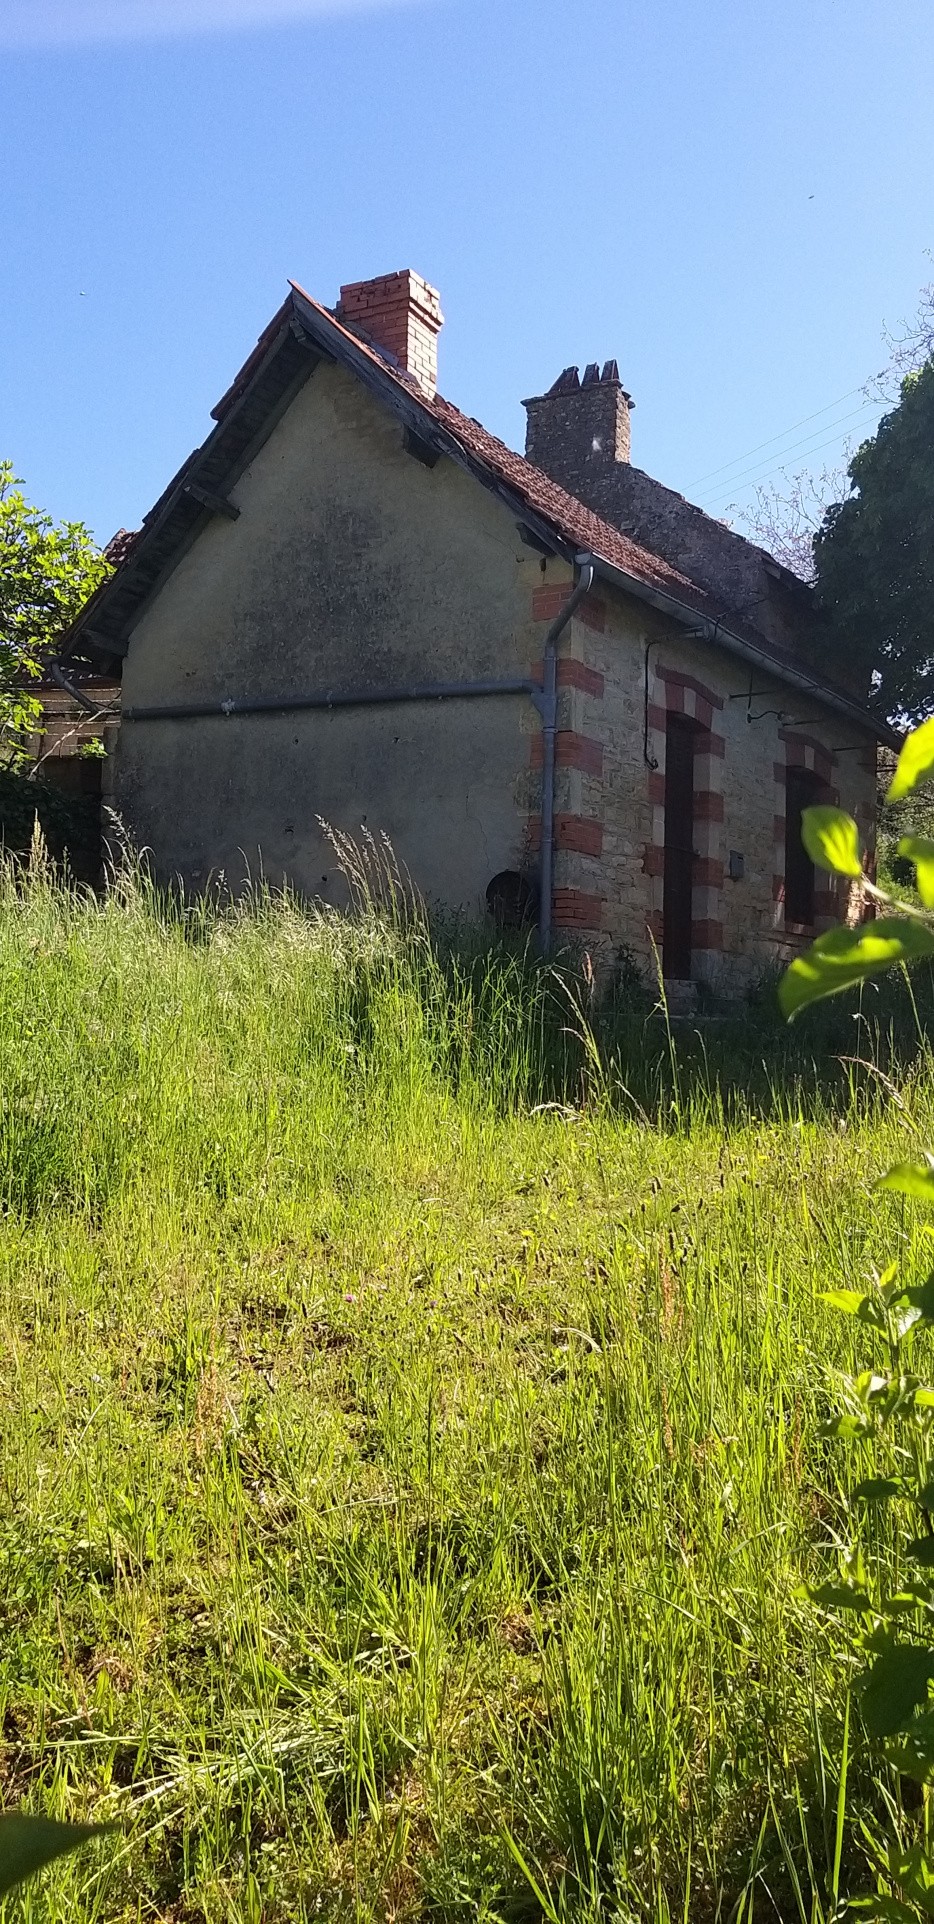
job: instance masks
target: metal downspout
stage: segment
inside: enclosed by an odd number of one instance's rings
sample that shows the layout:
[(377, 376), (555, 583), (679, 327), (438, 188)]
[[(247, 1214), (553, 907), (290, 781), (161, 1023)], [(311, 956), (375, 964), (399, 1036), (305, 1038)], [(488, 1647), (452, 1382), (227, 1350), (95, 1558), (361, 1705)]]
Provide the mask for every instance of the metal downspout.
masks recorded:
[(549, 629), (544, 643), (543, 664), (543, 684), (540, 705), (543, 745), (539, 895), (539, 935), (541, 951), (547, 956), (551, 949), (553, 910), (555, 762), (557, 703), (557, 645), (559, 638), (590, 589), (594, 578), (594, 560), (588, 553), (577, 556), (579, 578), (568, 599)]
[(119, 707), (108, 704), (103, 706), (89, 697), (67, 676), (58, 660), (50, 660), (46, 665), (46, 669), (54, 683), (80, 706), (86, 712), (96, 717), (110, 715), (119, 716)]

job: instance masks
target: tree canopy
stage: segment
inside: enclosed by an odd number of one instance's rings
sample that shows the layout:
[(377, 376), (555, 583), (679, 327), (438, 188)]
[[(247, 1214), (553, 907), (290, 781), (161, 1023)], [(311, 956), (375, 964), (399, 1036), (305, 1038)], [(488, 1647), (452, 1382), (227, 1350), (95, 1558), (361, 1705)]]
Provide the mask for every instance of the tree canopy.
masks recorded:
[(845, 500), (828, 508), (814, 541), (817, 595), (830, 617), (840, 659), (864, 673), (868, 697), (876, 710), (899, 722), (917, 722), (934, 712), (934, 360), (933, 356), (902, 381), (898, 405), (883, 418), (875, 435), (862, 444), (848, 465), (851, 492)]
[(42, 662), (55, 652), (65, 631), (84, 602), (110, 571), (110, 564), (99, 550), (87, 528), (80, 522), (57, 523), (27, 501), (9, 463), (0, 461), (0, 761), (9, 764), (23, 757), (29, 736), (40, 720), (42, 708), (29, 688), (41, 672)]

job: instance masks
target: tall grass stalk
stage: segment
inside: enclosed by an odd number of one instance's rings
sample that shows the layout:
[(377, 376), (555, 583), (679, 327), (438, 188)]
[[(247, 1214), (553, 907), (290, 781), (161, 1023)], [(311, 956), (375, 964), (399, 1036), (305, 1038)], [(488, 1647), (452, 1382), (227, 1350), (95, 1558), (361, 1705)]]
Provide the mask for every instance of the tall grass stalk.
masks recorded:
[(126, 1825), (103, 1869), (67, 1860), (15, 1901), (28, 1918), (587, 1920), (830, 1918), (863, 1873), (862, 1837), (885, 1803), (848, 1705), (847, 1661), (827, 1649), (798, 1586), (827, 1570), (843, 1499), (817, 1425), (826, 1369), (850, 1364), (852, 1335), (816, 1305), (817, 1289), (847, 1283), (899, 1234), (901, 1204), (870, 1202), (870, 1176), (934, 1123), (925, 1003), (864, 1001), (787, 1035), (765, 1001), (702, 1032), (635, 1007), (605, 1009), (576, 964), (552, 968), (464, 929), (438, 932), (375, 847), (350, 916), (311, 911), (258, 885), (243, 903), (168, 904), (127, 865), (102, 901), (61, 887), (37, 850), (29, 873), (0, 872), (0, 1757), (4, 1802)]

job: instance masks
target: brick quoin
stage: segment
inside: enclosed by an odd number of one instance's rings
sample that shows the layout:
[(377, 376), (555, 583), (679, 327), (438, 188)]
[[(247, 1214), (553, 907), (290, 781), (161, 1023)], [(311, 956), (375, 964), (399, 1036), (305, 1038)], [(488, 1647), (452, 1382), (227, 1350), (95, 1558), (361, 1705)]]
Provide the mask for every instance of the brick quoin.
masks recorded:
[[(555, 739), (555, 761), (557, 767), (573, 768), (596, 777), (603, 777), (603, 744), (593, 739), (569, 730), (558, 730)], [(543, 743), (541, 734), (536, 734), (531, 741), (531, 768), (541, 768), (543, 759)]]
[(712, 732), (708, 729), (701, 740), (699, 740), (696, 752), (700, 755), (708, 754), (718, 759), (724, 759), (726, 754), (726, 743), (725, 738)]
[[(556, 848), (599, 858), (602, 854), (603, 838), (603, 824), (599, 820), (566, 813), (557, 813), (554, 818), (554, 840)], [(536, 850), (540, 847), (541, 833), (540, 818), (536, 816), (529, 819), (528, 836), (530, 849)]]
[[(815, 921), (823, 919), (838, 919), (842, 909), (841, 900), (833, 889), (827, 890), (816, 890), (814, 894), (814, 909)], [(779, 904), (785, 900), (785, 881), (783, 876), (773, 873), (772, 882), (772, 899)], [(798, 934), (812, 933), (813, 925), (801, 923), (785, 923), (786, 932)]]
[[(533, 591), (531, 599), (533, 619), (554, 621), (565, 607), (572, 591), (567, 583), (539, 587)], [(597, 632), (605, 631), (606, 615), (606, 605), (601, 599), (591, 593), (577, 607), (574, 618)]]
[(665, 776), (657, 771), (650, 771), (648, 778), (648, 790), (649, 800), (655, 805), (664, 806), (665, 800)]
[(556, 927), (594, 931), (601, 929), (604, 897), (573, 888), (555, 889), (553, 900), (553, 920)]
[(663, 915), (660, 909), (651, 910), (646, 919), (646, 930), (650, 937), (659, 945), (663, 942)]
[(647, 843), (644, 848), (643, 861), (643, 873), (650, 877), (661, 877), (664, 872), (664, 847), (654, 843)]
[(720, 823), (724, 822), (724, 797), (716, 791), (696, 791), (694, 795), (694, 811), (696, 819), (706, 821)]
[(696, 678), (681, 671), (657, 665), (656, 670), (657, 677), (666, 683), (666, 692), (670, 693), (675, 689), (689, 689), (713, 708), (719, 710), (725, 706), (725, 699)]
[(719, 888), (723, 886), (724, 872), (724, 866), (722, 860), (714, 858), (698, 857), (694, 859), (692, 870), (692, 880), (695, 885)]
[[(605, 681), (603, 674), (574, 657), (559, 657), (556, 664), (557, 687), (572, 687), (597, 699), (604, 697)], [(539, 662), (533, 665), (532, 678), (539, 686), (543, 684), (543, 664)]]
[(692, 948), (706, 951), (723, 949), (723, 925), (718, 921), (707, 919), (692, 922), (691, 933)]
[[(829, 791), (830, 781), (833, 771), (834, 759), (826, 751), (822, 754), (813, 753), (813, 774), (816, 781)], [(786, 767), (808, 768), (806, 750), (789, 744), (786, 750), (787, 760)]]
[(809, 735), (801, 734), (786, 728), (780, 728), (778, 732), (780, 740), (790, 748), (812, 749), (816, 755), (831, 763), (835, 760), (834, 752), (818, 739)]
[(658, 704), (650, 703), (648, 707), (648, 725), (650, 729), (665, 731), (667, 720), (668, 710)]

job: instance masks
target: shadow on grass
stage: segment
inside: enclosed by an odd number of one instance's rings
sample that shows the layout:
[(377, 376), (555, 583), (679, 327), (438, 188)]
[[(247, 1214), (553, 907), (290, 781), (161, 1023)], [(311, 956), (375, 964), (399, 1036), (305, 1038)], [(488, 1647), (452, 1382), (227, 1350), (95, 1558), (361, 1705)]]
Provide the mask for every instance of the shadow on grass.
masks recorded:
[[(684, 1128), (706, 1120), (732, 1124), (756, 1120), (813, 1119), (852, 1113), (854, 1103), (871, 1106), (888, 1098), (887, 1081), (896, 1083), (929, 1064), (934, 1033), (934, 969), (924, 964), (910, 976), (893, 974), (822, 1003), (788, 1024), (777, 1003), (778, 971), (741, 1002), (706, 997), (692, 1017), (670, 1016), (662, 997), (629, 972), (622, 984), (598, 994), (587, 967), (568, 957), (544, 964), (531, 948), (461, 930), (458, 942), (432, 934), (433, 956), (451, 999), (451, 1034), (460, 1033), (455, 1004), (469, 1002), (472, 1068), (487, 1062), (489, 1086), (498, 1086), (496, 1032), (505, 1029), (514, 1050), (519, 1027), (523, 1031), (524, 1066), (513, 1093), (529, 1104), (561, 1103), (586, 1107), (598, 1100), (660, 1128)], [(456, 1080), (457, 1051), (448, 1059)]]

